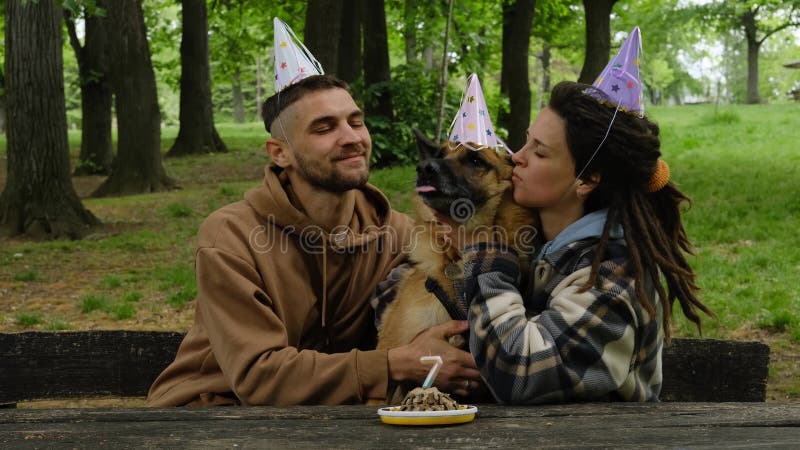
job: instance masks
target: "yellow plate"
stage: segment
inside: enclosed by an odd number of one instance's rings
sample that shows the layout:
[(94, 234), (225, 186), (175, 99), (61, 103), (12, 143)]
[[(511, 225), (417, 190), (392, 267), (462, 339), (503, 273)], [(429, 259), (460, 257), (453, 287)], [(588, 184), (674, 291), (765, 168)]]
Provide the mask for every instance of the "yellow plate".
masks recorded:
[(437, 411), (400, 411), (398, 406), (380, 408), (377, 412), (384, 423), (396, 425), (415, 425), (419, 426), (438, 425), (446, 425), (464, 423), (473, 421), (478, 408), (470, 405), (461, 405), (459, 410)]

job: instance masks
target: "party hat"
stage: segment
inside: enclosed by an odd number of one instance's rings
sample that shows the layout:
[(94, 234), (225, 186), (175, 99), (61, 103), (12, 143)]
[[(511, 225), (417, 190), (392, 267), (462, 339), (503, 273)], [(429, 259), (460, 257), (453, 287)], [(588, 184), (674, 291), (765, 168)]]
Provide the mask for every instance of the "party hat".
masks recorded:
[(642, 89), (639, 77), (639, 54), (641, 50), (641, 39), (640, 30), (637, 25), (632, 31), (622, 45), (619, 52), (608, 64), (592, 85), (605, 93), (607, 97), (600, 100), (608, 101), (623, 111), (644, 114), (644, 108), (642, 100)]
[(497, 137), (489, 115), (484, 96), (477, 74), (470, 74), (467, 80), (466, 90), (460, 107), (450, 127), (449, 140), (466, 144), (470, 142), (479, 146), (472, 150), (479, 150), (483, 148), (504, 149), (510, 153), (512, 153), (501, 139)]
[(309, 76), (325, 74), (320, 64), (298, 38), (288, 25), (276, 17), (274, 21), (274, 46), (275, 92), (279, 92), (286, 87), (299, 81)]

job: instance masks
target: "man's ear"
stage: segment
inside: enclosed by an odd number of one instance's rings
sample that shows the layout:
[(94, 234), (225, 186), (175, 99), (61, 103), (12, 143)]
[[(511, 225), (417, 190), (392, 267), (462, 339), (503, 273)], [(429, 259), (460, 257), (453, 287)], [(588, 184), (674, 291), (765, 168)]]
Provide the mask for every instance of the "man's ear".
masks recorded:
[(281, 168), (287, 168), (291, 163), (291, 158), (285, 148), (285, 143), (275, 138), (269, 138), (265, 145), (266, 151), (272, 161)]

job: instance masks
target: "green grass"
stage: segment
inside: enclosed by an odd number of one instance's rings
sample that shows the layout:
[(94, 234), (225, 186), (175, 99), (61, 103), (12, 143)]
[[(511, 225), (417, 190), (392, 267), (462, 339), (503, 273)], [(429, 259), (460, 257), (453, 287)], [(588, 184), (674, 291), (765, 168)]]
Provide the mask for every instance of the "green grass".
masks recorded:
[[(652, 107), (646, 112), (661, 125), (664, 159), (670, 164), (673, 180), (693, 201), (683, 218), (697, 254), (689, 259), (697, 274), (703, 301), (717, 313), (719, 320), (704, 320), (704, 336), (727, 337), (746, 329), (786, 332), (792, 340), (800, 341), (800, 252), (795, 251), (800, 245), (800, 153), (797, 142), (800, 119), (800, 104)], [(32, 280), (45, 287), (66, 277), (74, 277), (81, 311), (104, 311), (117, 316), (127, 316), (129, 308), (182, 308), (196, 296), (193, 268), (195, 237), (201, 223), (213, 210), (242, 198), (244, 191), (259, 185), (267, 159), (262, 146), (266, 136), (260, 123), (246, 124), (217, 124), (218, 131), (230, 149), (229, 153), (164, 159), (165, 170), (181, 184), (181, 190), (103, 199), (84, 199), (84, 204), (107, 224), (97, 235), (81, 241), (34, 242), (14, 239), (0, 249), (0, 280), (15, 280), (18, 286)], [(381, 189), (397, 209), (409, 213), (415, 174), (412, 166), (373, 170), (369, 181)], [(696, 336), (698, 331), (676, 310), (678, 335)], [(162, 149), (167, 151), (178, 131), (171, 126), (162, 131)], [(69, 131), (72, 158), (78, 157), (80, 131)], [(51, 312), (42, 311), (43, 323), (49, 323)], [(114, 292), (115, 300), (98, 292)], [(0, 136), (0, 150), (5, 146), (4, 136)], [(16, 301), (12, 292), (9, 303)]]
[(123, 294), (122, 298), (120, 299), (124, 302), (138, 302), (142, 299), (143, 295), (143, 294), (137, 291), (134, 291)]
[[(800, 235), (796, 232), (800, 225), (800, 160), (797, 144), (797, 131), (800, 127), (800, 104), (722, 107), (717, 111), (710, 105), (675, 108), (654, 108), (650, 113), (662, 127), (664, 159), (671, 165), (672, 178), (692, 199), (692, 207), (683, 215), (688, 233), (695, 245), (698, 254), (691, 259), (702, 291), (702, 300), (718, 314), (719, 321), (705, 320), (704, 328), (708, 336), (723, 336), (747, 326), (770, 330), (788, 331), (794, 337), (800, 321), (800, 286), (796, 281), (800, 275)], [(681, 319), (679, 326), (682, 334), (696, 335), (694, 328)]]
[(110, 276), (105, 277), (101, 280), (101, 284), (106, 288), (113, 289), (121, 287), (124, 282), (121, 277), (117, 276), (110, 275)]
[(43, 321), (41, 315), (37, 314), (27, 313), (21, 313), (17, 315), (16, 320), (19, 325), (23, 327), (29, 327), (40, 324)]
[(90, 313), (97, 310), (107, 310), (111, 302), (110, 298), (106, 296), (94, 295), (87, 295), (81, 299), (80, 308), (82, 313)]
[(73, 327), (67, 322), (57, 318), (53, 318), (45, 327), (45, 330), (50, 331), (58, 331), (69, 330)]
[(164, 208), (164, 212), (167, 217), (174, 218), (179, 218), (188, 217), (192, 215), (193, 211), (192, 207), (181, 203), (171, 203)]
[(36, 281), (39, 277), (39, 273), (33, 270), (28, 270), (14, 275), (13, 279), (16, 281), (27, 282)]

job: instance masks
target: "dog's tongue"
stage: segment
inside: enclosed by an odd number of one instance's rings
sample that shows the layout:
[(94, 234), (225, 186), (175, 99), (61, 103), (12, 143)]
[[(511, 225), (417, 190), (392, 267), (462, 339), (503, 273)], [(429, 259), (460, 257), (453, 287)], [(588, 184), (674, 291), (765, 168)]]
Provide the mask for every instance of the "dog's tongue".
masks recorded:
[(416, 188), (416, 192), (424, 193), (437, 191), (438, 190), (434, 187), (429, 185), (425, 185), (421, 186), (417, 186)]

